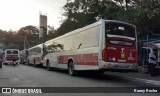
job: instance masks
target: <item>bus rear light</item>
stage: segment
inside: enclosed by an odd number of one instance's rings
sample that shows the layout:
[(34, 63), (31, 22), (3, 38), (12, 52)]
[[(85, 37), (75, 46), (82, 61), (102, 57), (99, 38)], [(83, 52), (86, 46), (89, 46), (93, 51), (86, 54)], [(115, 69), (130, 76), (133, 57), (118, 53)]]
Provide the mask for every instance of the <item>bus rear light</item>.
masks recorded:
[(102, 52), (102, 59), (103, 61), (107, 61), (107, 59), (106, 48), (104, 48)]

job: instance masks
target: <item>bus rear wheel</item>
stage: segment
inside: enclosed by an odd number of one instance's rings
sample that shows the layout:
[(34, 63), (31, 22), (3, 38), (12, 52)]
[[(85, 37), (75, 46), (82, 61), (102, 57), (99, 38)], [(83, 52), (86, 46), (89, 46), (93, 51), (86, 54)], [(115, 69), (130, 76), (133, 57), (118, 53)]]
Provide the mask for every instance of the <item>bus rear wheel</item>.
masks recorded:
[(27, 65), (30, 65), (29, 60), (28, 58), (27, 63)]
[(46, 65), (47, 63), (47, 70), (50, 71), (51, 71), (51, 69), (49, 61), (47, 61)]
[(73, 62), (70, 62), (68, 66), (68, 69), (69, 75), (74, 76), (78, 73), (74, 70), (74, 66)]
[(2, 68), (2, 62), (0, 62), (0, 68)]
[(34, 59), (34, 67), (36, 67), (36, 61)]

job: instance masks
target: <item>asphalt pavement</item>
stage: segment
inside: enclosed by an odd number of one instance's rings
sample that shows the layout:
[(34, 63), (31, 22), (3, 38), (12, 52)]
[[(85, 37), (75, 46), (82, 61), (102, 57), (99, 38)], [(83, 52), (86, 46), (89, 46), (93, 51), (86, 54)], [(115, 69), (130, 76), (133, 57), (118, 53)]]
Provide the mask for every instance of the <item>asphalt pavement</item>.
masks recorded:
[[(0, 71), (0, 87), (31, 87), (29, 88), (36, 87), (61, 87), (61, 88), (65, 87), (69, 89), (71, 87), (82, 87), (99, 88), (103, 87), (104, 88), (112, 88), (110, 87), (117, 88), (125, 88), (134, 87), (138, 88), (141, 87), (149, 87), (153, 85), (156, 85), (155, 87), (159, 86), (159, 81), (160, 77), (152, 77), (148, 74), (145, 74), (141, 72), (135, 73), (125, 73), (111, 72), (107, 72), (106, 71), (104, 75), (97, 76), (91, 75), (69, 76), (66, 71), (55, 71), (57, 70), (47, 71), (46, 69), (42, 68), (36, 68), (32, 66), (23, 65), (19, 65), (15, 67), (3, 65), (3, 67)], [(53, 94), (48, 93), (46, 94), (0, 94), (0, 96), (139, 96), (137, 95), (144, 96), (159, 96), (159, 93), (150, 94), (146, 93), (120, 93), (51, 93)]]
[(114, 76), (117, 76), (123, 78), (130, 79), (130, 80), (142, 82), (150, 84), (159, 85), (160, 87), (160, 75), (159, 73), (156, 77), (152, 77), (149, 73), (146, 73), (142, 71), (142, 67), (141, 66), (137, 69), (139, 69), (138, 72), (130, 72), (126, 73), (114, 72), (108, 72), (108, 71), (104, 73), (106, 74)]

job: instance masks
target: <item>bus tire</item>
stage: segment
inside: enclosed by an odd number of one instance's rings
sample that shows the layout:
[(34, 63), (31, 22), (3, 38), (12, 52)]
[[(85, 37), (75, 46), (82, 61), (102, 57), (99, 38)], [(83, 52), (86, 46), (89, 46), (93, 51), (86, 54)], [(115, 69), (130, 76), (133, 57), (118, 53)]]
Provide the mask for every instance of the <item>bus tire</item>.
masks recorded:
[(36, 62), (34, 58), (34, 67), (36, 67)]
[(96, 71), (96, 75), (103, 75), (105, 71), (101, 70), (97, 70), (99, 71)]
[(2, 62), (0, 62), (0, 68), (2, 68)]
[(47, 63), (46, 67), (47, 65), (47, 70), (50, 71), (51, 71), (51, 69), (49, 61), (47, 61), (46, 65)]
[(30, 65), (29, 60), (28, 58), (27, 63), (27, 65)]
[(76, 71), (74, 70), (74, 66), (73, 62), (69, 62), (68, 69), (69, 75), (74, 76), (76, 75)]

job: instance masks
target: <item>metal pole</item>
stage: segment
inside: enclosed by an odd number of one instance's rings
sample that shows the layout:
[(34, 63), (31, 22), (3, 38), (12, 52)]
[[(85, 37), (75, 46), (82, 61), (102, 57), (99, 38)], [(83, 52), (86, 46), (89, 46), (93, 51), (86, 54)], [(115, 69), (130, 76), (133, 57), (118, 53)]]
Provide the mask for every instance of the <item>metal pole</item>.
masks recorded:
[[(149, 61), (149, 55), (148, 57), (149, 54), (149, 50), (147, 50), (147, 58)], [(149, 38), (147, 33), (147, 42), (145, 43), (149, 42)]]
[(25, 48), (26, 44), (26, 36), (24, 36), (24, 49), (27, 49)]

